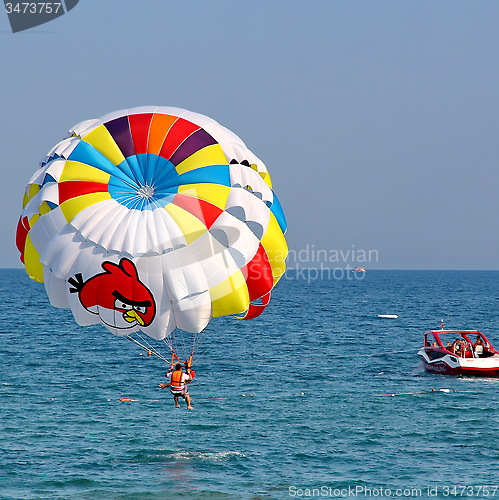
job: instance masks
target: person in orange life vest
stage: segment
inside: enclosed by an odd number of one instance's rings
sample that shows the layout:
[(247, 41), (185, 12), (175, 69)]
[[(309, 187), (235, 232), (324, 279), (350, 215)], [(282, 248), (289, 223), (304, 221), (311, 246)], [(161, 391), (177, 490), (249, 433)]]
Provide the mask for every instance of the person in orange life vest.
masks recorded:
[(180, 396), (186, 401), (188, 409), (193, 409), (187, 385), (192, 379), (190, 372), (190, 368), (186, 366), (186, 372), (182, 372), (182, 364), (177, 363), (174, 371), (172, 367), (165, 375), (171, 381), (167, 384), (159, 384), (162, 389), (170, 386), (170, 391), (174, 397), (175, 407), (179, 408), (180, 406), (178, 402)]

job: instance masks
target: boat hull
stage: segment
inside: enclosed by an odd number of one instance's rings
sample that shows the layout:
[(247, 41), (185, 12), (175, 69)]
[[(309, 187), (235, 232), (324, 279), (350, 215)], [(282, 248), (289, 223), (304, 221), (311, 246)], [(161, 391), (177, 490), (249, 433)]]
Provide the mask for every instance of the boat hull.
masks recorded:
[(499, 377), (499, 356), (494, 356), (486, 358), (463, 358), (447, 353), (441, 349), (423, 348), (417, 353), (423, 363), (425, 370), (432, 373), (447, 375), (458, 376), (491, 377)]

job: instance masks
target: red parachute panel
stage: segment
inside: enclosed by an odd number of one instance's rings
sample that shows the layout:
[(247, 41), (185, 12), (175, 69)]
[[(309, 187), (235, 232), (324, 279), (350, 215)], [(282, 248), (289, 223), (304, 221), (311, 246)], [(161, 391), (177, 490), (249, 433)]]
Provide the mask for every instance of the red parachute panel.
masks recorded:
[(181, 208), (182, 208), (196, 217), (209, 229), (224, 210), (204, 200), (184, 195), (177, 194), (173, 199), (173, 203)]
[(262, 297), (272, 290), (273, 286), (273, 280), (272, 269), (264, 247), (260, 244), (257, 252), (251, 261), (243, 268), (241, 270), (246, 279), (250, 301), (258, 299)]
[(153, 114), (151, 113), (145, 113), (143, 114), (130, 115), (129, 118), (130, 127), (135, 151), (135, 154), (143, 154), (147, 153), (149, 131)]
[(166, 137), (160, 152), (160, 156), (170, 159), (179, 146), (194, 132), (200, 128), (199, 126), (184, 119), (179, 118), (171, 127)]
[(99, 192), (108, 192), (108, 185), (106, 184), (88, 181), (65, 181), (58, 184), (59, 198), (59, 203), (61, 204), (69, 199), (88, 194)]

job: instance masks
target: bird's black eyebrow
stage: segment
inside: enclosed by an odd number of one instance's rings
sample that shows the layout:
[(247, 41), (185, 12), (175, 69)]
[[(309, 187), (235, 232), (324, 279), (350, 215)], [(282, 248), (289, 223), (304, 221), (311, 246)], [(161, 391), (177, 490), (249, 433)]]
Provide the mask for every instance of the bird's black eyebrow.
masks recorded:
[(152, 304), (149, 300), (141, 301), (132, 300), (125, 297), (119, 292), (115, 290), (115, 291), (112, 292), (113, 297), (114, 296), (124, 303), (133, 306), (137, 306), (150, 307)]

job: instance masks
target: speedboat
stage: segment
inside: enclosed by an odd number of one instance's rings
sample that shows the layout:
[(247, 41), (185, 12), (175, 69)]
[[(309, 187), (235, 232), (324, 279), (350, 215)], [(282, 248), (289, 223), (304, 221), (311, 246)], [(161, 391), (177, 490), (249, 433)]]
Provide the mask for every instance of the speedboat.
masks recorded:
[(424, 333), (424, 346), (419, 350), (418, 355), (422, 359), (425, 369), (430, 372), (447, 375), (459, 375), (493, 377), (499, 377), (499, 353), (482, 332), (475, 330), (445, 330), (442, 325), (442, 330), (431, 330)]

